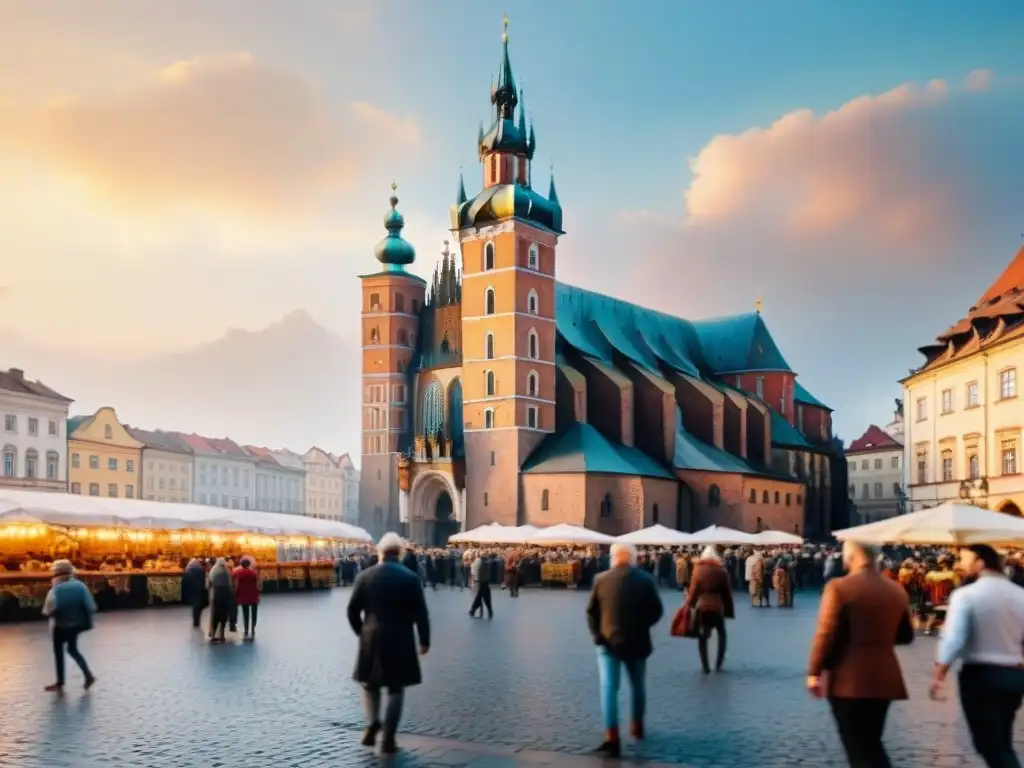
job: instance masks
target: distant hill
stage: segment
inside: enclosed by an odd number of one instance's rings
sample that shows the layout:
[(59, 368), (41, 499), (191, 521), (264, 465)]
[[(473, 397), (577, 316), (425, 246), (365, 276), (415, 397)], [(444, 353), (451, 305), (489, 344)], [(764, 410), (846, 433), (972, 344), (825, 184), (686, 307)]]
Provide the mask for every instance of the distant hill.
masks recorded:
[(180, 353), (129, 362), (38, 348), (6, 332), (0, 346), (0, 368), (18, 367), (74, 400), (72, 413), (88, 413), (105, 404), (115, 407), (120, 418), (140, 427), (195, 432), (215, 437), (228, 436), (241, 443), (286, 447), (301, 453), (314, 444), (332, 452), (359, 455), (359, 348), (320, 325), (305, 311), (297, 309), (260, 331), (230, 330), (223, 337)]

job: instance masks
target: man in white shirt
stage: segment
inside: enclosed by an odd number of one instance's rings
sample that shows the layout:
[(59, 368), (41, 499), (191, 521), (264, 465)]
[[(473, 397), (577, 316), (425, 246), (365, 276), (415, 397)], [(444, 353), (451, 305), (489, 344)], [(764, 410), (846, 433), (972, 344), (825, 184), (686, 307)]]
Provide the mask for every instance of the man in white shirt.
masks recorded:
[(977, 577), (974, 582), (953, 591), (939, 646), (930, 695), (939, 699), (948, 670), (958, 658), (962, 663), (959, 679), (960, 700), (976, 751), (989, 768), (1021, 768), (1012, 744), (1014, 719), (1024, 697), (1024, 590), (1003, 575), (999, 555), (988, 545), (975, 545), (961, 550), (960, 561), (965, 577)]

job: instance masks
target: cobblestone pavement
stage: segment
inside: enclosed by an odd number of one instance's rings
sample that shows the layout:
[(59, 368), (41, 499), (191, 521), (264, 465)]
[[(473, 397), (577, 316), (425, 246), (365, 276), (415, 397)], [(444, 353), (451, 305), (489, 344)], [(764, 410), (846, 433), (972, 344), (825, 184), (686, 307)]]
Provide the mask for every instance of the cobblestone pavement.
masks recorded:
[[(155, 768), (375, 765), (379, 760), (357, 745), (362, 722), (357, 688), (350, 680), (355, 641), (345, 619), (346, 589), (329, 592), (268, 597), (261, 608), (259, 636), (255, 645), (208, 646), (181, 607), (102, 615), (80, 644), (100, 682), (90, 693), (81, 692), (79, 673), (69, 658), (68, 694), (57, 698), (40, 690), (52, 680), (52, 662), (45, 624), (0, 626), (0, 768), (97, 768), (101, 765)], [(599, 761), (568, 757), (594, 747), (601, 737), (595, 660), (583, 616), (586, 595), (577, 592), (524, 590), (518, 601), (496, 591), (494, 621), (468, 618), (469, 593), (443, 588), (428, 595), (434, 629), (433, 648), (424, 661), (425, 684), (409, 691), (396, 765), (587, 766)], [(648, 739), (640, 748), (627, 742), (626, 753), (650, 764), (797, 766), (843, 765), (842, 756), (826, 706), (805, 696), (804, 666), (817, 605), (816, 596), (798, 595), (795, 610), (750, 609), (739, 600), (737, 620), (731, 623), (726, 671), (709, 677), (701, 674), (694, 641), (670, 639), (665, 618), (655, 631), (656, 650), (648, 666)], [(896, 765), (936, 767), (977, 765), (952, 689), (949, 702), (929, 702), (926, 691), (936, 641), (921, 637), (901, 654), (912, 700), (894, 707), (885, 738)], [(677, 594), (665, 592), (667, 612), (678, 603)]]

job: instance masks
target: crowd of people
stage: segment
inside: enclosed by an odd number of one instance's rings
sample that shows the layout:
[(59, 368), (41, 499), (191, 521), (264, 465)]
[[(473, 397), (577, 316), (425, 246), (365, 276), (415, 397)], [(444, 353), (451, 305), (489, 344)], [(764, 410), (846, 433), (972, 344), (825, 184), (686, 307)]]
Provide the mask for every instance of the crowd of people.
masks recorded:
[[(352, 586), (347, 618), (360, 643), (353, 677), (360, 683), (368, 724), (362, 743), (394, 754), (405, 689), (423, 680), (418, 658), (430, 649), (430, 625), (425, 588), (473, 589), (469, 615), (493, 617), (492, 586), (516, 598), (522, 585), (540, 584), (545, 563), (573, 565), (574, 586), (591, 590), (585, 618), (596, 648), (605, 734), (597, 752), (610, 759), (622, 755), (617, 700), (624, 669), (631, 688), (630, 735), (643, 740), (646, 660), (653, 651), (649, 631), (663, 616), (662, 590), (683, 590), (684, 598), (672, 618), (672, 635), (695, 639), (704, 674), (723, 669), (727, 652), (726, 621), (735, 617), (734, 592), (749, 594), (751, 608), (771, 607), (790, 608), (797, 589), (821, 590), (820, 612), (808, 665), (807, 689), (812, 696), (827, 699), (851, 767), (880, 768), (890, 765), (881, 739), (891, 702), (908, 697), (894, 646), (914, 640), (915, 630), (934, 633), (944, 624), (930, 695), (940, 697), (949, 669), (960, 660), (960, 702), (977, 751), (989, 767), (1020, 766), (1012, 746), (1012, 728), (1024, 691), (1024, 567), (1016, 552), (1003, 558), (984, 544), (960, 550), (931, 547), (889, 547), (878, 550), (858, 544), (780, 548), (638, 548), (618, 543), (609, 547), (421, 549), (387, 533), (374, 551), (363, 549), (345, 554), (336, 562), (339, 584)], [(235, 632), (241, 611), (244, 641), (254, 640), (260, 594), (258, 570), (250, 557), (238, 561), (194, 559), (187, 564), (182, 582), (182, 600), (191, 606), (193, 627), (200, 627), (203, 610), (210, 606), (208, 637), (212, 643), (225, 643), (225, 631)], [(46, 690), (60, 692), (65, 684), (65, 653), (79, 665), (88, 690), (97, 680), (77, 646), (78, 635), (91, 628), (96, 605), (88, 588), (74, 577), (74, 564), (62, 559), (52, 564), (53, 584), (43, 607), (51, 622), (57, 681)], [(712, 636), (718, 641), (713, 665), (709, 653)]]

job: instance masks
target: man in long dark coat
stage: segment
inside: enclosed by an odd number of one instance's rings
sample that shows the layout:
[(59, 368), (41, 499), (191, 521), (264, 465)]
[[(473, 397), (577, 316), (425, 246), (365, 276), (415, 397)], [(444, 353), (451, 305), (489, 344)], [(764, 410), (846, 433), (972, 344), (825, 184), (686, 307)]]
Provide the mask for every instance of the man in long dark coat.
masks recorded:
[[(399, 559), (403, 543), (396, 533), (386, 533), (377, 546), (381, 562), (359, 574), (355, 582), (348, 607), (348, 619), (353, 630), (359, 637), (359, 647), (353, 678), (363, 686), (363, 701), (369, 723), (362, 742), (366, 746), (374, 746), (379, 732), (383, 731), (381, 750), (382, 754), (394, 754), (396, 750), (395, 737), (403, 706), (404, 688), (421, 683), (422, 679), (417, 652), (417, 634), (420, 655), (426, 655), (430, 645), (430, 628), (422, 581), (419, 576), (403, 566)], [(383, 722), (380, 718), (382, 691), (387, 688), (388, 700)]]

